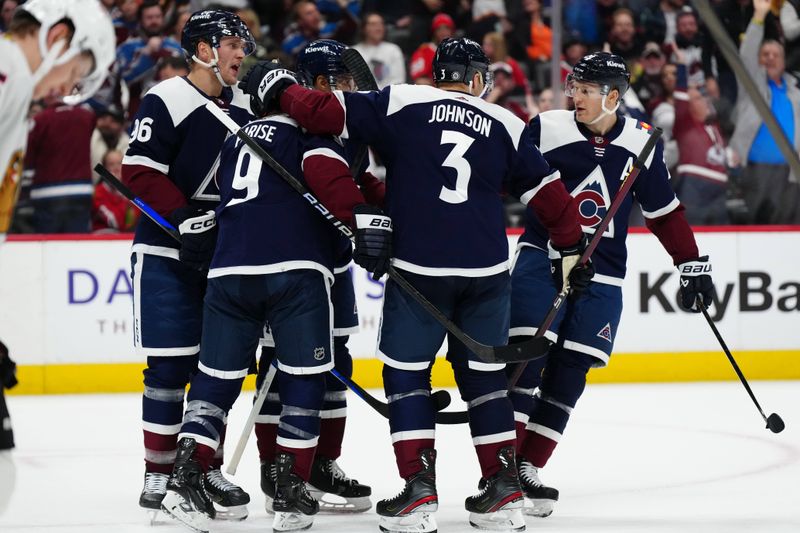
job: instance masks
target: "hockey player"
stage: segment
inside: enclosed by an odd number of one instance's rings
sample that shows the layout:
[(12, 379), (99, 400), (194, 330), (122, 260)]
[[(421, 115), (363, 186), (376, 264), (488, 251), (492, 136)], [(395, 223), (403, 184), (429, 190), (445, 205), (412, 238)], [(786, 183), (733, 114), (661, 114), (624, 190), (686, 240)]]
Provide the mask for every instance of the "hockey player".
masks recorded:
[[(439, 46), (433, 63), (437, 87), (398, 85), (374, 92), (325, 94), (300, 87), (288, 71), (272, 70), (258, 83), (247, 84), (246, 91), (269, 101), (278, 97), (282, 109), (313, 133), (337, 135), (369, 144), (387, 164), (387, 212), (395, 229), (392, 262), (417, 289), (470, 336), (484, 344), (499, 345), (507, 341), (509, 313), (510, 281), (501, 192), (504, 186), (535, 210), (548, 229), (554, 246), (571, 252), (563, 255), (563, 270), (569, 274), (584, 246), (575, 203), (532, 142), (525, 124), (510, 112), (477, 98), (487, 87), (488, 60), (478, 44), (468, 39), (446, 39)], [(406, 484), (399, 495), (376, 504), (383, 532), (429, 532), (437, 529), (433, 513), (439, 505), (435, 482), (434, 407), (430, 399), (430, 369), (447, 331), (391, 280), (387, 281), (379, 346), (385, 391), (390, 405), (390, 429), (399, 471)], [(520, 530), (525, 528), (520, 508), (523, 502), (515, 464), (513, 411), (508, 396), (503, 364), (485, 364), (450, 335), (449, 356), (461, 394), (469, 406), (471, 430), (483, 477), (488, 480), (482, 492), (465, 500), (473, 527), (499, 530)]]
[[(697, 312), (696, 299), (701, 296), (705, 306), (711, 305), (713, 290), (708, 256), (700, 257), (693, 233), (685, 219), (684, 212), (669, 183), (670, 176), (663, 160), (663, 144), (659, 143), (651, 154), (633, 187), (605, 233), (593, 256), (596, 274), (590, 283), (583, 279), (576, 288), (585, 290), (583, 296), (569, 300), (545, 336), (557, 343), (546, 358), (531, 362), (511, 392), (517, 426), (520, 480), (530, 502), (527, 512), (539, 516), (549, 516), (558, 497), (558, 491), (541, 483), (537, 473), (546, 463), (563, 434), (571, 412), (583, 392), (589, 368), (606, 366), (611, 354), (622, 308), (621, 286), (625, 276), (627, 223), (634, 199), (639, 203), (648, 227), (659, 239), (680, 272), (680, 290), (683, 306)], [(580, 206), (580, 217), (584, 233), (591, 234), (600, 222), (633, 162), (648, 139), (651, 126), (617, 113), (618, 106), (629, 85), (630, 75), (622, 58), (608, 53), (595, 53), (582, 58), (567, 79), (566, 94), (574, 100), (575, 111), (554, 110), (542, 113), (530, 122), (530, 141), (537, 144), (550, 165), (561, 172), (565, 185)], [(561, 287), (561, 281), (550, 276), (546, 227), (528, 211), (525, 232), (520, 238), (512, 275), (511, 336), (530, 336), (536, 332)]]
[[(334, 278), (334, 263), (340, 249), (332, 235), (333, 228), (310, 204), (237, 138), (230, 138), (223, 148), (218, 179), (222, 201), (217, 211), (219, 238), (211, 265), (205, 303), (199, 370), (192, 379), (175, 468), (162, 507), (194, 530), (205, 531), (214, 511), (204, 489), (202, 472), (207, 470), (217, 448), (225, 417), (238, 395), (266, 320), (275, 340), (281, 411), (276, 441), (273, 531), (287, 531), (309, 528), (319, 507), (304, 483), (310, 479), (320, 428), (320, 414), (326, 397), (325, 374), (334, 367), (330, 288)], [(345, 224), (357, 224), (355, 253), (374, 271), (388, 268), (392, 233), (370, 229), (370, 222), (385, 220), (378, 209), (366, 206), (334, 139), (305, 136), (295, 121), (282, 114), (269, 114), (272, 108), (254, 100), (252, 109), (266, 116), (247, 125), (244, 130), (294, 176), (302, 177), (311, 191)], [(259, 82), (260, 64), (251, 71)]]
[[(177, 437), (182, 418), (185, 386), (197, 370), (207, 269), (215, 244), (216, 231), (202, 231), (214, 225), (213, 211), (219, 200), (219, 192), (213, 179), (220, 150), (229, 132), (203, 107), (210, 100), (226, 108), (232, 118), (243, 125), (252, 118), (248, 99), (235, 85), (242, 60), (254, 50), (254, 41), (248, 29), (238, 17), (225, 11), (201, 11), (193, 14), (184, 26), (181, 44), (191, 64), (189, 76), (169, 79), (158, 84), (145, 95), (133, 122), (130, 145), (123, 160), (122, 175), (130, 189), (180, 230), (180, 247), (149, 219), (142, 217), (137, 225), (132, 252), (132, 274), (134, 298), (134, 343), (136, 353), (147, 358), (142, 405), (145, 454), (145, 479), (139, 506), (156, 511), (160, 508), (177, 451)], [(219, 517), (242, 519), (247, 516), (248, 495), (221, 475), (222, 447), (207, 475), (207, 489), (215, 503), (229, 510)]]
[[(347, 477), (335, 461), (340, 457), (346, 421), (346, 386), (329, 372), (326, 376), (325, 404), (321, 412), (320, 437), (309, 480), (311, 493), (319, 502), (321, 512), (363, 512), (370, 508), (371, 488)], [(351, 271), (352, 251), (350, 240), (335, 232), (333, 236), (342, 244), (334, 266), (335, 281), (331, 291), (334, 314), (333, 334), (335, 369), (347, 378), (352, 376), (352, 359), (347, 346), (349, 335), (358, 332), (359, 323)], [(335, 89), (346, 91), (354, 90), (354, 83), (340, 56), (347, 46), (335, 40), (321, 39), (309, 43), (298, 55), (296, 66), (298, 77), (303, 86), (329, 92)], [(266, 496), (266, 510), (271, 513), (274, 494), (274, 475), (275, 439), (281, 407), (276, 393), (279, 382), (275, 380), (260, 413), (255, 426), (261, 464), (261, 487)], [(357, 170), (360, 174), (359, 183), (368, 203), (383, 206), (385, 188), (383, 183), (362, 168)], [(358, 144), (350, 142), (342, 146), (336, 143), (321, 156), (346, 161), (349, 167), (353, 166)], [(270, 334), (261, 340), (264, 346), (259, 366), (258, 387), (266, 374), (269, 365), (275, 356), (274, 340)], [(326, 493), (336, 495), (333, 499), (324, 497)], [(366, 160), (361, 161), (366, 168)]]
[(5, 239), (14, 209), (28, 131), (27, 115), (32, 98), (42, 98), (48, 96), (69, 96), (69, 102), (77, 103), (91, 96), (103, 82), (114, 56), (114, 36), (112, 23), (106, 11), (97, 0), (30, 0), (17, 8), (4, 39), (0, 39), (0, 163), (0, 243)]

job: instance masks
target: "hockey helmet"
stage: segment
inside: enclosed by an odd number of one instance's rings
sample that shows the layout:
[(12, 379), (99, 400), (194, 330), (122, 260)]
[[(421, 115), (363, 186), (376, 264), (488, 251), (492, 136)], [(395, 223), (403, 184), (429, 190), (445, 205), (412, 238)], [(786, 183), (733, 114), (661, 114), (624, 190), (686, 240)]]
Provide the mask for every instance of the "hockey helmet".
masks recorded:
[(630, 82), (630, 73), (623, 58), (617, 55), (605, 52), (599, 52), (584, 56), (573, 68), (573, 72), (567, 76), (566, 85), (567, 96), (572, 96), (571, 91), (573, 91), (572, 82), (579, 82), (595, 84), (599, 86), (601, 95), (608, 95), (612, 89), (617, 89), (621, 98), (629, 88)]
[(315, 79), (320, 75), (325, 76), (333, 89), (344, 88), (348, 81), (352, 85), (352, 77), (342, 60), (342, 53), (348, 47), (337, 40), (326, 39), (319, 39), (308, 44), (298, 55), (296, 63), (296, 73), (301, 84), (309, 88), (313, 88)]
[(218, 48), (222, 39), (226, 37), (240, 37), (244, 42), (244, 49), (245, 55), (251, 55), (255, 50), (255, 40), (247, 26), (236, 14), (221, 10), (205, 10), (193, 13), (184, 26), (181, 38), (181, 45), (188, 59), (196, 61), (197, 44), (202, 41), (209, 43), (214, 49)]
[(463, 38), (448, 38), (443, 40), (437, 48), (433, 61), (433, 72), (434, 80), (437, 84), (447, 82), (451, 83), (456, 82), (471, 85), (474, 73), (480, 73), (486, 86), (490, 86), (489, 73), (489, 59), (479, 44), (471, 39)]
[[(95, 93), (103, 83), (115, 58), (116, 40), (112, 22), (108, 13), (98, 0), (29, 0), (18, 8), (28, 13), (40, 23), (39, 44), (42, 55), (42, 63), (34, 74), (34, 79), (38, 82), (56, 65), (64, 64), (79, 54), (87, 52), (92, 55), (94, 64), (90, 72), (79, 83), (76, 92), (63, 100), (71, 105), (85, 100)], [(47, 45), (47, 37), (50, 29), (55, 25), (65, 21), (69, 22), (74, 29), (70, 44), (65, 46), (63, 42), (55, 43), (51, 49)]]

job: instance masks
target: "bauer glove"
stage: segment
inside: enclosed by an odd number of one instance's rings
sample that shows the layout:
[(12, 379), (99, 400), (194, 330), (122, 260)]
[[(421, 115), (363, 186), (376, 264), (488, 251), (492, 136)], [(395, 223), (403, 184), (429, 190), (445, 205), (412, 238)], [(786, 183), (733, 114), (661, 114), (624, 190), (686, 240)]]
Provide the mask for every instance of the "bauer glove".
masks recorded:
[(548, 243), (548, 254), (551, 264), (551, 274), (558, 293), (565, 287), (570, 291), (570, 296), (574, 298), (578, 296), (587, 289), (595, 271), (591, 259), (584, 264), (578, 264), (580, 257), (587, 247), (589, 242), (583, 233), (580, 241), (574, 245), (565, 247), (558, 247)]
[(181, 243), (179, 255), (180, 260), (188, 266), (199, 271), (208, 270), (215, 249), (217, 234), (217, 226), (214, 211), (191, 206), (184, 206), (174, 211), (170, 217), (170, 221), (177, 227), (181, 238)]
[(355, 207), (353, 211), (355, 230), (355, 247), (353, 253), (354, 262), (373, 274), (373, 279), (377, 280), (387, 273), (390, 263), (392, 248), (392, 220), (378, 208), (367, 204), (362, 204)]
[(696, 259), (690, 260), (680, 264), (677, 267), (680, 274), (680, 294), (682, 306), (686, 309), (696, 313), (700, 312), (697, 302), (697, 297), (702, 297), (703, 306), (708, 307), (712, 305), (714, 294), (714, 285), (711, 277), (712, 267), (708, 256), (703, 256)]
[(286, 69), (277, 62), (263, 61), (253, 66), (239, 83), (239, 88), (250, 96), (251, 109), (256, 116), (260, 117), (280, 108), (280, 98), (284, 90), (292, 85), (297, 84), (297, 80), (294, 73)]

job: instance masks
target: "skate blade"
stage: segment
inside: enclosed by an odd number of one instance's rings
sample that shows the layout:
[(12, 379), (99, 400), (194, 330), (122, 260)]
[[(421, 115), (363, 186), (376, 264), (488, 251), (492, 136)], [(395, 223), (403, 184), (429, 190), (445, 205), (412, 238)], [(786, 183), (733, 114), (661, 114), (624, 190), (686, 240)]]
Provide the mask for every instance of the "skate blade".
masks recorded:
[(211, 518), (208, 516), (198, 511), (191, 511), (191, 506), (186, 500), (177, 494), (168, 491), (161, 505), (161, 509), (164, 513), (183, 524), (187, 527), (199, 533), (209, 533)]
[(525, 507), (523, 511), (526, 515), (540, 518), (544, 518), (549, 516), (553, 513), (555, 501), (547, 499), (531, 499), (525, 498)]
[(469, 518), (469, 522), (472, 527), (480, 530), (495, 531), (524, 531), (526, 528), (522, 512), (520, 508), (505, 508), (498, 511), (490, 513), (470, 513)]
[(379, 529), (385, 533), (437, 533), (437, 526), (435, 518), (432, 512), (420, 512), (416, 511), (407, 515), (392, 517), (380, 516)]
[(313, 524), (314, 519), (312, 515), (307, 515), (295, 512), (275, 512), (275, 514), (272, 527), (273, 531), (297, 531), (309, 529)]
[(159, 517), (161, 513), (161, 510), (151, 509), (145, 509), (148, 517), (149, 525), (151, 526), (155, 526), (160, 524)]
[(219, 520), (236, 521), (244, 521), (248, 516), (248, 512), (247, 505), (224, 507), (214, 502), (216, 513), (215, 519)]
[(274, 515), (275, 513), (273, 509), (273, 498), (267, 495), (265, 495), (265, 509), (268, 515)]
[(369, 510), (372, 506), (369, 496), (353, 498), (349, 498), (321, 491), (309, 485), (309, 492), (319, 503), (319, 512), (327, 514), (336, 514), (359, 513)]

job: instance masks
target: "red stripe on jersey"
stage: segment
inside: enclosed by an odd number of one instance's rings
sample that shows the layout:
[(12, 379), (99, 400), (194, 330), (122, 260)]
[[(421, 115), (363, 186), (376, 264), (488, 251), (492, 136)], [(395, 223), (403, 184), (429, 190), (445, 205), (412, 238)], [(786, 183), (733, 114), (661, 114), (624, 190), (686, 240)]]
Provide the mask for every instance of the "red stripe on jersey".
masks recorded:
[(365, 200), (355, 183), (348, 167), (340, 160), (322, 155), (314, 155), (304, 159), (303, 164), (304, 177), (312, 192), (329, 211), (337, 218), (346, 224), (352, 226), (352, 209), (357, 205), (365, 203)]
[(335, 135), (340, 135), (345, 125), (345, 111), (339, 101), (334, 94), (304, 88), (299, 85), (292, 85), (283, 92), (280, 99), (281, 108), (312, 134)]
[(157, 212), (161, 215), (166, 217), (176, 209), (187, 204), (186, 198), (179, 188), (164, 174), (149, 167), (138, 165), (124, 165), (122, 167), (122, 182), (129, 187), (135, 195), (143, 200)]
[(576, 244), (581, 238), (582, 230), (578, 220), (578, 211), (574, 200), (564, 186), (562, 180), (555, 180), (542, 187), (534, 196), (529, 203), (533, 208), (540, 221), (547, 230), (551, 241), (554, 246), (565, 247)]
[(660, 217), (652, 219), (646, 219), (646, 225), (651, 232), (656, 235), (662, 245), (672, 258), (675, 265), (700, 257), (693, 232), (685, 217), (685, 207), (680, 203), (676, 209)]

